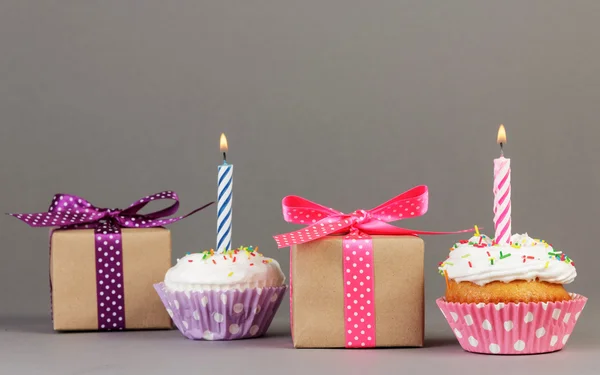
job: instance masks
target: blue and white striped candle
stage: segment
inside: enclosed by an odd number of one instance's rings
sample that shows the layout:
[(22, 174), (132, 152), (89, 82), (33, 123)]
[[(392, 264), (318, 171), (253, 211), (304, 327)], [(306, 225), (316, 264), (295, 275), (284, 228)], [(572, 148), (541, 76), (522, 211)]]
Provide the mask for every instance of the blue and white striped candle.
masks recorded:
[(224, 134), (221, 134), (220, 143), (220, 149), (223, 154), (223, 164), (218, 166), (218, 182), (217, 221), (217, 252), (220, 253), (231, 249), (232, 215), (232, 179), (233, 165), (227, 163), (226, 158), (226, 154), (228, 150), (227, 140)]

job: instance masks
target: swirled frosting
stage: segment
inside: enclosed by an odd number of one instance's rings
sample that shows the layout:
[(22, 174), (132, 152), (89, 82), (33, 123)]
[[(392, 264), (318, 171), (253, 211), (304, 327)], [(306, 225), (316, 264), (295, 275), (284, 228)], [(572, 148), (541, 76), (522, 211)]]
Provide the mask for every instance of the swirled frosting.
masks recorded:
[(508, 282), (516, 280), (538, 280), (552, 283), (565, 284), (571, 283), (577, 275), (574, 262), (561, 251), (556, 250), (549, 244), (543, 240), (530, 238), (527, 234), (516, 234), (511, 237), (510, 244), (502, 245), (496, 244), (492, 239), (485, 235), (477, 235), (467, 240), (462, 240), (454, 245), (450, 250), (448, 258), (439, 264), (438, 271), (443, 275), (446, 271), (448, 279), (458, 282), (466, 281), (481, 285), (496, 281)]
[(189, 254), (178, 260), (177, 264), (167, 271), (164, 282), (166, 287), (171, 290), (183, 291), (220, 290), (257, 288), (281, 286), (285, 283), (285, 277), (277, 261), (273, 259), (265, 257), (254, 248), (250, 247), (245, 247), (221, 253), (215, 253), (211, 251)]

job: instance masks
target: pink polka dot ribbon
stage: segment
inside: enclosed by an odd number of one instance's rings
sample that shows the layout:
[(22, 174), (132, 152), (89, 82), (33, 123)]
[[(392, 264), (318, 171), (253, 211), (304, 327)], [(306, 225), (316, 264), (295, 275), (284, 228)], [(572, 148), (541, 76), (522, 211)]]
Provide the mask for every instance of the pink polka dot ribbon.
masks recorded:
[[(282, 201), (284, 219), (288, 222), (309, 225), (305, 228), (292, 232), (274, 236), (279, 248), (310, 242), (329, 235), (344, 234), (342, 245), (343, 249), (345, 344), (345, 348), (367, 348), (376, 346), (374, 273), (373, 265), (374, 257), (371, 235), (406, 235), (433, 234), (452, 234), (472, 231), (472, 229), (455, 232), (434, 232), (400, 228), (387, 223), (393, 221), (421, 216), (428, 211), (428, 188), (421, 184), (370, 210), (359, 210), (346, 214), (297, 196), (287, 196)], [(290, 294), (294, 289), (290, 288)]]
[(355, 231), (344, 237), (343, 244), (344, 295), (345, 343), (346, 348), (375, 347), (375, 327), (374, 280), (372, 240), (368, 234), (362, 234)]
[[(125, 322), (125, 311), (123, 265), (121, 228), (146, 228), (164, 226), (181, 220), (209, 206), (215, 202), (209, 203), (185, 215), (171, 218), (164, 218), (176, 213), (179, 207), (178, 195), (172, 191), (166, 191), (156, 194), (147, 196), (133, 203), (126, 209), (109, 209), (96, 207), (86, 200), (77, 196), (65, 194), (59, 194), (55, 195), (47, 212), (39, 213), (21, 213), (9, 214), (33, 227), (60, 227), (60, 229), (94, 229), (95, 246), (97, 307), (98, 319), (98, 329), (103, 331), (122, 330), (126, 327)], [(151, 202), (165, 199), (174, 200), (172, 205), (162, 210), (146, 214), (140, 214), (139, 211)]]

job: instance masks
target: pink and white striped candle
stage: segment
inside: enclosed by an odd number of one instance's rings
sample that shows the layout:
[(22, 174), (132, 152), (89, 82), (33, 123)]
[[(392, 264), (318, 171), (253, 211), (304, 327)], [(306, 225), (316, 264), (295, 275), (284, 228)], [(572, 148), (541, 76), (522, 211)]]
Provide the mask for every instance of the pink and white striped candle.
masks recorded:
[(504, 157), (502, 149), (503, 145), (506, 141), (506, 133), (503, 125), (500, 125), (497, 142), (501, 147), (501, 156), (494, 160), (494, 183), (493, 187), (494, 199), (494, 213), (495, 241), (499, 244), (505, 244), (510, 242), (511, 232), (511, 180), (510, 160)]

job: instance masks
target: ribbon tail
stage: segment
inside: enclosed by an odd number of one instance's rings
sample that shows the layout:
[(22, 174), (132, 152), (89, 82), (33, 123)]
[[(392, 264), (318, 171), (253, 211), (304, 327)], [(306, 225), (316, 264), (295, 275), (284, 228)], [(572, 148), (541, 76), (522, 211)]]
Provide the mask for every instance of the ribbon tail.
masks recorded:
[(208, 203), (201, 207), (196, 209), (185, 215), (171, 218), (167, 218), (163, 219), (157, 218), (155, 214), (143, 215), (145, 214), (140, 214), (133, 216), (128, 216), (120, 215), (116, 217), (116, 219), (121, 227), (135, 227), (146, 228), (163, 226), (177, 222), (186, 218), (206, 208), (215, 203), (215, 201)]
[(43, 212), (39, 213), (7, 213), (7, 215), (14, 217), (31, 227), (37, 228), (42, 227), (75, 227), (82, 226), (86, 224), (92, 224), (96, 222), (93, 216), (93, 213), (86, 217), (78, 217), (68, 216), (68, 212), (63, 213), (61, 212)]
[(412, 236), (421, 235), (440, 235), (457, 234), (470, 232), (474, 232), (476, 230), (473, 228), (456, 231), (427, 231), (397, 227), (393, 225), (377, 220), (360, 225), (359, 228), (362, 231), (371, 235), (414, 235)]
[(36, 218), (46, 214), (45, 212), (41, 213), (30, 213), (32, 214), (26, 213), (18, 213), (20, 214), (14, 213), (6, 213), (6, 215), (14, 217), (23, 222), (31, 227), (35, 227), (37, 226), (31, 218), (31, 217), (35, 217)]
[(457, 234), (464, 233), (473, 232), (476, 230), (473, 228), (469, 229), (456, 231), (429, 231), (411, 230), (407, 230), (416, 235), (422, 234), (423, 235), (444, 235)]
[(179, 209), (179, 201), (177, 193), (170, 191), (164, 191), (143, 198), (133, 203), (126, 209), (121, 212), (122, 215), (129, 216), (139, 215), (138, 212), (150, 203), (162, 200), (171, 200), (175, 202), (172, 205), (159, 211), (143, 214), (146, 218), (151, 220), (172, 215)]
[(277, 244), (279, 249), (287, 247), (296, 244), (300, 244), (316, 240), (325, 236), (333, 234), (347, 232), (351, 224), (350, 220), (339, 218), (335, 219), (327, 218), (323, 220), (305, 228), (284, 234), (273, 236)]
[[(155, 220), (175, 214), (179, 207), (179, 199), (177, 193), (170, 191), (165, 191), (149, 196), (147, 196), (133, 203), (126, 209), (121, 211), (121, 216), (126, 217), (138, 217), (147, 220)], [(159, 211), (142, 214), (137, 213), (148, 204), (161, 200), (171, 200), (175, 202), (172, 205)], [(180, 220), (194, 214), (199, 211), (213, 204), (215, 202), (211, 202), (193, 211), (186, 215), (178, 217), (176, 221)]]
[(215, 203), (214, 201), (213, 201), (206, 204), (201, 207), (196, 209), (185, 215), (180, 218), (179, 220), (186, 218), (208, 207)]

